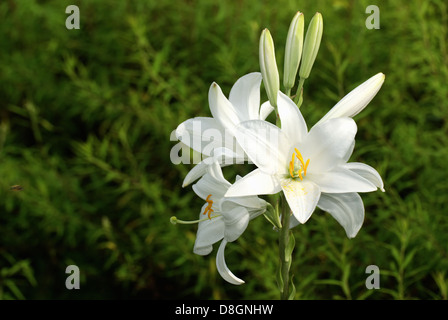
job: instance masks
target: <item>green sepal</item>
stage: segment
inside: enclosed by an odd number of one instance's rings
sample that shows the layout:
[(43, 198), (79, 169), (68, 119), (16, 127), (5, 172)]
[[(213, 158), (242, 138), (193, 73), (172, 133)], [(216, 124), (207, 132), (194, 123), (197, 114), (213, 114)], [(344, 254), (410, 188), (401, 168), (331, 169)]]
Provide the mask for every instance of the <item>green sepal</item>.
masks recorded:
[(276, 275), (276, 279), (277, 285), (281, 295), (283, 294), (284, 284), (281, 269), (281, 263), (279, 263), (279, 267), (277, 269)]
[(267, 208), (263, 215), (275, 228), (279, 230), (282, 226), (280, 220), (279, 213), (278, 215), (278, 210), (275, 210), (275, 209), (271, 204), (267, 203)]
[(290, 283), (291, 291), (289, 297), (288, 295), (288, 300), (294, 300), (296, 293), (296, 289), (293, 281), (294, 275), (291, 275), (290, 279)]

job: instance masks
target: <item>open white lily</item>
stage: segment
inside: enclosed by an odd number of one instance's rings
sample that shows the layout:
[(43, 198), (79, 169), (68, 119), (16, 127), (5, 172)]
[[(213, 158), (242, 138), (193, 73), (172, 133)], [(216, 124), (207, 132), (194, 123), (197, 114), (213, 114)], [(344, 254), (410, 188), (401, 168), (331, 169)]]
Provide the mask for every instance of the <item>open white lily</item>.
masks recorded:
[(237, 285), (243, 284), (244, 281), (235, 276), (229, 269), (226, 264), (224, 254), (225, 248), (228, 242), (234, 242), (244, 232), (248, 225), (249, 221), (266, 212), (266, 202), (256, 196), (252, 196), (232, 198), (223, 197), (231, 185), (224, 177), (220, 166), (216, 162), (211, 165), (207, 166), (207, 172), (193, 187), (194, 192), (206, 202), (199, 215), (199, 224), (193, 252), (199, 255), (208, 255), (212, 250), (212, 245), (222, 239), (216, 258), (217, 269), (222, 278), (231, 283)]
[(236, 126), (241, 122), (249, 120), (265, 120), (268, 115), (272, 112), (273, 108), (268, 101), (260, 105), (260, 87), (262, 79), (261, 73), (255, 72), (246, 75), (238, 79), (233, 86), (227, 99), (218, 84), (214, 82), (209, 89), (209, 104), (211, 113), (213, 117), (198, 117), (187, 120), (180, 124), (176, 130), (176, 137), (189, 147), (206, 156), (210, 157), (198, 163), (189, 173), (186, 177), (183, 183), (183, 187), (193, 182), (205, 174), (207, 166), (217, 161), (223, 166), (237, 163), (243, 161), (245, 157), (244, 153), (234, 139), (234, 131)]
[(316, 125), (308, 132), (305, 121), (298, 108), (290, 98), (279, 91), (277, 102), (282, 129), (268, 122), (254, 120), (241, 123), (235, 132), (236, 138), (251, 160), (256, 164), (258, 168), (239, 180), (227, 191), (226, 196), (231, 197), (268, 194), (275, 194), (282, 190), (296, 220), (301, 223), (306, 223), (318, 204), (331, 214), (344, 228), (349, 237), (354, 237), (361, 226), (364, 216), (364, 208), (357, 192), (370, 192), (383, 187), (381, 178), (374, 168), (361, 163), (346, 163), (353, 151), (357, 126), (353, 119), (345, 117), (331, 119)]

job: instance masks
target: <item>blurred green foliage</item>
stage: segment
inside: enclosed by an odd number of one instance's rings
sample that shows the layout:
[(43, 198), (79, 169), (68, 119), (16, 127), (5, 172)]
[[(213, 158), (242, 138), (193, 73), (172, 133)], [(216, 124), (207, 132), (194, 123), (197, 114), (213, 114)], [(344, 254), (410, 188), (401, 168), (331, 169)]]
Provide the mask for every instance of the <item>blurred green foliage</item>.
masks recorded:
[[(210, 116), (207, 93), (211, 82), (218, 82), (226, 95), (237, 78), (249, 72), (258, 71), (258, 39), (262, 28), (269, 28), (276, 44), (278, 64), (282, 66), (284, 43), (291, 18), (298, 9), (305, 14), (306, 24), (317, 10), (324, 18), (323, 44), (304, 90), (303, 114), (312, 125), (345, 94), (378, 71), (386, 74), (386, 82), (376, 98), (356, 119), (358, 124), (357, 145), (352, 161), (362, 161), (378, 169), (385, 182), (386, 193), (377, 192), (362, 195), (366, 209), (365, 224), (355, 239), (348, 240), (342, 228), (327, 214), (317, 210), (309, 221), (295, 229), (296, 245), (292, 267), (298, 299), (447, 299), (448, 269), (448, 172), (447, 168), (448, 148), (448, 10), (445, 0), (395, 1), (391, 2), (338, 0), (298, 1), (255, 1), (159, 0), (131, 1), (109, 0), (5, 0), (0, 2), (0, 217), (0, 299), (139, 299), (276, 299), (277, 236), (265, 219), (257, 218), (238, 241), (227, 246), (226, 259), (232, 271), (247, 282), (235, 288), (220, 278), (215, 267), (216, 248), (210, 256), (202, 257), (192, 254), (196, 226), (171, 225), (168, 218), (195, 219), (203, 203), (189, 188), (182, 189), (181, 182), (192, 165), (173, 165), (170, 161), (170, 135), (179, 123), (194, 116)], [(81, 269), (81, 290), (65, 289), (65, 268), (72, 263)], [(374, 263), (381, 271), (381, 290), (367, 290), (365, 268)], [(80, 7), (81, 30), (67, 30), (65, 7), (72, 4)], [(380, 30), (367, 30), (365, 8), (374, 3), (381, 9)], [(226, 173), (246, 174), (250, 168), (242, 166)], [(16, 183), (24, 187), (22, 191), (9, 190)]]

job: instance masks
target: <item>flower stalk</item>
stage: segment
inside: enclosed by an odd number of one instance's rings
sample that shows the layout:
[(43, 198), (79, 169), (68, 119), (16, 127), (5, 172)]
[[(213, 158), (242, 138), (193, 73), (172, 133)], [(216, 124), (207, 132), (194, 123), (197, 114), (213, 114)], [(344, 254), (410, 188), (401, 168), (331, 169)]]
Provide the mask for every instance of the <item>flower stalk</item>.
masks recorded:
[[(279, 283), (278, 284), (280, 292), (280, 300), (290, 300), (294, 298), (295, 292), (295, 288), (292, 282), (292, 278), (289, 273), (292, 262), (292, 254), (295, 244), (295, 239), (289, 227), (290, 223), (291, 212), (289, 208), (288, 204), (283, 194), (280, 199), (281, 200), (282, 214), (282, 227), (279, 233), (279, 256), (280, 260), (279, 273), (277, 277)], [(292, 290), (290, 293), (290, 281), (291, 283)]]

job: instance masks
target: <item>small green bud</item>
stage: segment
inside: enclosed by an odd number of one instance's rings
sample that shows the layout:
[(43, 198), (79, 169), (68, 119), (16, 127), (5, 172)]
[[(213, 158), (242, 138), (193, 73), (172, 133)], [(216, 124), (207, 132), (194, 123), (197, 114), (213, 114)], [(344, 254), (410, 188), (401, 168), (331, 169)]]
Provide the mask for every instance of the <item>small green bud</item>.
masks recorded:
[(283, 83), (284, 81), (284, 86), (288, 92), (294, 85), (296, 77), (302, 54), (304, 31), (304, 16), (301, 12), (297, 12), (291, 22), (287, 37), (285, 49), (284, 74)]
[(177, 224), (178, 220), (175, 216), (172, 216), (170, 219), (170, 223), (174, 224), (173, 225)]
[(276, 107), (277, 103), (277, 94), (279, 90), (279, 76), (275, 56), (275, 52), (274, 43), (270, 33), (268, 29), (264, 29), (261, 34), (260, 41), (259, 51), (260, 67), (266, 91), (271, 105)]
[(318, 11), (313, 17), (310, 23), (306, 34), (304, 43), (303, 52), (302, 63), (300, 68), (299, 73), (300, 78), (304, 79), (308, 78), (313, 65), (315, 60), (320, 46), (323, 30), (323, 19), (321, 14)]

